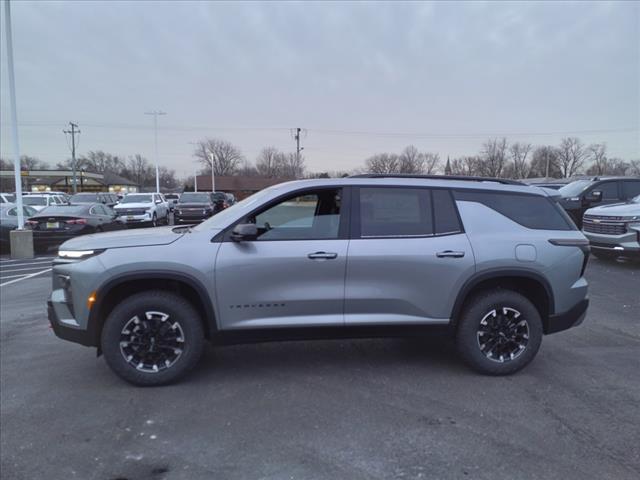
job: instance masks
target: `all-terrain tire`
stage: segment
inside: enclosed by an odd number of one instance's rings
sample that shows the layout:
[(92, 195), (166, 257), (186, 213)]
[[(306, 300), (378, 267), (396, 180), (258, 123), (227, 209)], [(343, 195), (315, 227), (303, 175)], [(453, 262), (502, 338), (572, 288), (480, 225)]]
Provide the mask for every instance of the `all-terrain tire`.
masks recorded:
[(152, 386), (168, 384), (182, 378), (196, 365), (202, 354), (204, 346), (204, 335), (202, 320), (193, 305), (180, 295), (162, 290), (150, 290), (129, 296), (114, 307), (105, 322), (101, 336), (101, 348), (108, 366), (120, 377), (130, 383), (140, 386)]
[(529, 299), (514, 291), (505, 289), (495, 289), (477, 293), (466, 302), (460, 317), (456, 334), (456, 342), (459, 353), (465, 362), (476, 371), (489, 375), (508, 375), (518, 371), (530, 363), (538, 352), (543, 334), (543, 326), (539, 312)]

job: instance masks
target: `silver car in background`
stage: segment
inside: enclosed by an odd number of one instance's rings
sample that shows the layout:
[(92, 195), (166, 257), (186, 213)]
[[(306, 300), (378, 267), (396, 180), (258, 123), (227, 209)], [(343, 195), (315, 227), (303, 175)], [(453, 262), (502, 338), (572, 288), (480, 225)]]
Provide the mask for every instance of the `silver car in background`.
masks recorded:
[(611, 259), (619, 257), (625, 257), (640, 258), (640, 194), (626, 203), (608, 205), (592, 208), (586, 211), (583, 218), (583, 233), (589, 239), (591, 251), (596, 257), (603, 259)]
[(48, 304), (49, 320), (58, 337), (99, 349), (114, 372), (136, 385), (156, 385), (172, 382), (194, 367), (200, 357), (205, 339), (217, 344), (273, 340), (427, 335), (435, 330), (450, 332), (463, 359), (474, 369), (489, 376), (518, 372), (534, 358), (544, 336), (582, 323), (588, 304), (585, 270), (588, 257), (588, 241), (546, 191), (514, 181), (466, 177), (367, 175), (338, 179), (316, 179), (284, 183), (262, 190), (194, 227), (182, 226), (84, 236), (64, 243), (54, 264), (52, 293)]

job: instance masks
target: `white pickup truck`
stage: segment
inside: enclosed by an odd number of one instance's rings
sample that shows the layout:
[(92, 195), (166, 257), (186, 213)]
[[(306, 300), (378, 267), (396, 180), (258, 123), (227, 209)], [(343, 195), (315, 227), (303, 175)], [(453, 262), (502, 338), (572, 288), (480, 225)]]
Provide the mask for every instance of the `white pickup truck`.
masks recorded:
[(132, 193), (125, 196), (114, 208), (122, 223), (129, 225), (140, 224), (149, 225), (154, 227), (162, 223), (169, 224), (169, 207), (167, 202), (161, 194), (155, 193)]

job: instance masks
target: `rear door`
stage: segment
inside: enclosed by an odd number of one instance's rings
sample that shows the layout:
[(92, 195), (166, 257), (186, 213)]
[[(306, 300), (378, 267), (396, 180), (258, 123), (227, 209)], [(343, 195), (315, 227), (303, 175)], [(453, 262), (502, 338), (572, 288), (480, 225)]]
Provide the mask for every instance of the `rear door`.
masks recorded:
[(474, 256), (469, 242), (463, 230), (451, 193), (444, 189), (381, 187), (354, 188), (351, 236), (347, 265), (345, 295), (345, 321), (346, 325), (369, 324), (412, 324), (447, 323), (457, 294), (463, 283), (474, 271)]
[(277, 200), (247, 216), (238, 223), (255, 223), (259, 229), (256, 240), (237, 242), (230, 240), (228, 232), (218, 251), (215, 268), (215, 282), (220, 324), (223, 329), (282, 327), (342, 326), (344, 322), (343, 313), (345, 274), (348, 243), (348, 213), (343, 209), (345, 189), (337, 188), (314, 188), (296, 192)]

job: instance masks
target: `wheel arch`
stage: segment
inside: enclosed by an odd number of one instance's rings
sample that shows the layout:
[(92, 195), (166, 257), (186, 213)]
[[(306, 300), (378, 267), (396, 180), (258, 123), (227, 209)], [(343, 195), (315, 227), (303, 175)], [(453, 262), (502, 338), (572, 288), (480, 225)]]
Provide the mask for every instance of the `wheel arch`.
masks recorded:
[(131, 273), (119, 276), (106, 282), (97, 289), (96, 301), (90, 311), (88, 324), (89, 336), (95, 346), (99, 346), (104, 321), (120, 299), (142, 291), (153, 290), (166, 290), (176, 292), (184, 296), (197, 309), (200, 314), (206, 338), (211, 338), (217, 329), (216, 319), (212, 301), (204, 285), (197, 279), (187, 274), (161, 270), (155, 270)]
[(547, 279), (537, 272), (525, 269), (494, 269), (477, 273), (467, 280), (459, 292), (454, 303), (451, 318), (451, 324), (453, 328), (457, 328), (458, 320), (466, 301), (477, 292), (494, 288), (503, 288), (515, 291), (527, 297), (534, 305), (539, 312), (544, 324), (546, 325), (548, 317), (555, 313), (555, 306), (553, 291)]

